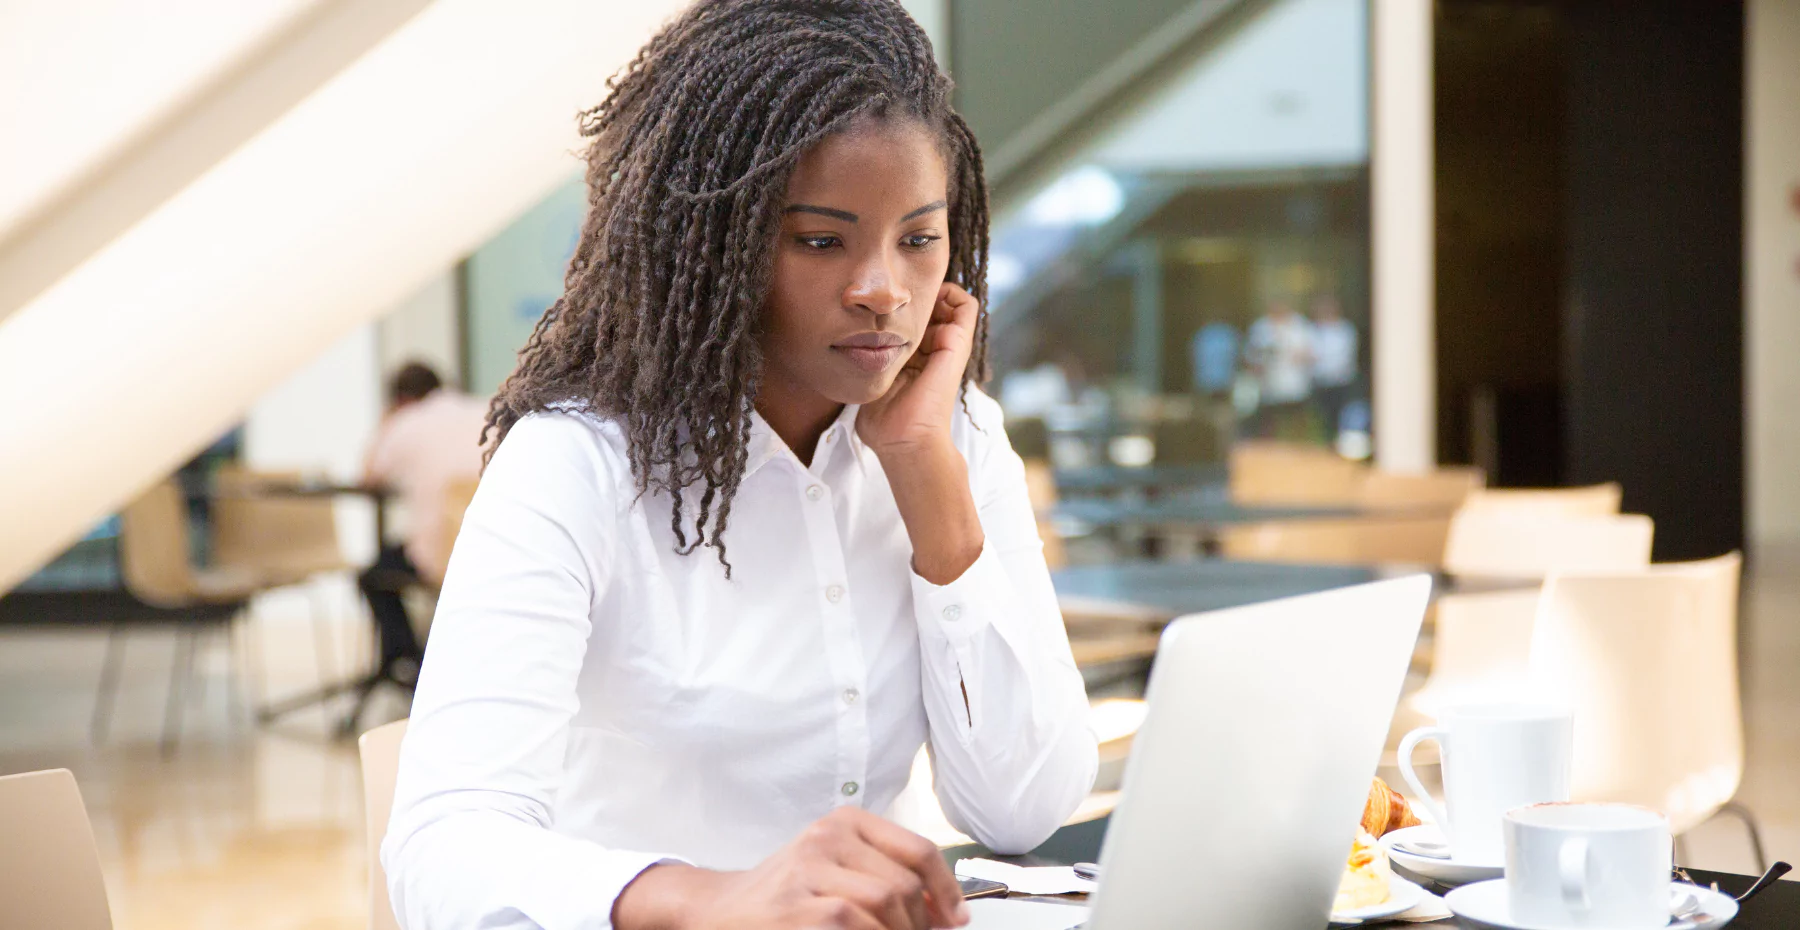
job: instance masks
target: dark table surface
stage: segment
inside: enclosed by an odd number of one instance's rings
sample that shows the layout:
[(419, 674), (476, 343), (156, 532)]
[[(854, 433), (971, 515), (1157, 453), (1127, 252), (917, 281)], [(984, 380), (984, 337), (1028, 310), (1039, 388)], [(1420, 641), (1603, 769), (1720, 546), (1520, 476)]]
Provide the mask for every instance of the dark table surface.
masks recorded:
[(1065, 494), (1082, 493), (1113, 493), (1137, 491), (1152, 492), (1192, 488), (1204, 485), (1222, 485), (1227, 479), (1228, 467), (1222, 463), (1184, 465), (1155, 465), (1140, 467), (1105, 465), (1054, 469), (1053, 476), (1059, 491)]
[(1229, 526), (1284, 520), (1359, 516), (1368, 512), (1349, 507), (1313, 506), (1251, 506), (1234, 503), (1224, 494), (1188, 493), (1169, 498), (1151, 501), (1092, 498), (1071, 499), (1059, 502), (1052, 513), (1056, 518), (1077, 521), (1099, 528), (1140, 527), (1173, 527), (1205, 533)]
[[(1109, 818), (1102, 819), (1063, 827), (1031, 853), (1023, 856), (998, 856), (976, 843), (944, 850), (945, 859), (953, 864), (963, 858), (991, 858), (1022, 865), (1067, 865), (1076, 862), (1097, 862)], [(1731, 930), (1789, 930), (1800, 926), (1800, 881), (1781, 880), (1775, 883), (1743, 906), (1738, 917), (1729, 924)], [(1685, 871), (1697, 882), (1704, 885), (1716, 884), (1720, 891), (1735, 896), (1746, 890), (1757, 877), (1689, 868)], [(1418, 926), (1456, 926), (1454, 919), (1419, 924), (1389, 923), (1395, 927)], [(1449, 889), (1433, 886), (1432, 891), (1442, 894)]]
[(1227, 608), (1369, 582), (1406, 573), (1401, 567), (1367, 567), (1268, 563), (1225, 560), (1202, 560), (1181, 562), (1131, 561), (1098, 565), (1065, 567), (1052, 572), (1052, 581), (1058, 596), (1096, 599), (1154, 609), (1174, 616)]

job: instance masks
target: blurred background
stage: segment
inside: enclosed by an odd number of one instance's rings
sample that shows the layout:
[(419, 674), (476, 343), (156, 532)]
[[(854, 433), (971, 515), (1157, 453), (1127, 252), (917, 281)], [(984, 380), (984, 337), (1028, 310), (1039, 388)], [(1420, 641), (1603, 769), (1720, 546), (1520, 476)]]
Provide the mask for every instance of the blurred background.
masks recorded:
[[(1800, 692), (1787, 673), (1800, 659), (1800, 188), (1800, 5), (1786, 0), (1127, 0), (906, 0), (957, 83), (957, 104), (984, 145), (995, 213), (989, 287), (996, 395), (1030, 471), (1047, 547), (1110, 760), (1096, 806), (1116, 784), (1158, 627), (1176, 614), (1339, 585), (1416, 565), (1458, 579), (1508, 577), (1505, 618), (1466, 622), (1446, 593), (1420, 646), (1397, 733), (1454, 694), (1496, 689), (1533, 669), (1532, 622), (1557, 577), (1746, 553), (1743, 594), (1717, 622), (1719, 661), (1686, 675), (1677, 657), (1642, 658), (1636, 673), (1688, 679), (1656, 740), (1690, 728), (1738, 734), (1659, 788), (1694, 800), (1684, 854), (1698, 866), (1751, 872), (1759, 855), (1737, 820), (1710, 816), (1733, 799), (1755, 815), (1768, 856), (1800, 857)], [(437, 580), (417, 541), (451, 541), (480, 462), (463, 457), (423, 478), (374, 451), (429, 402), (461, 437), (560, 288), (585, 204), (573, 117), (679, 3), (457, 0), (0, 1), (0, 508), (0, 774), (68, 766), (82, 783), (117, 927), (349, 928), (369, 921), (364, 804), (353, 735), (404, 715)], [(395, 393), (405, 366), (425, 366), (443, 386)], [(405, 541), (417, 564), (392, 580), (382, 554)], [(1512, 508), (1499, 531), (1477, 517)]]

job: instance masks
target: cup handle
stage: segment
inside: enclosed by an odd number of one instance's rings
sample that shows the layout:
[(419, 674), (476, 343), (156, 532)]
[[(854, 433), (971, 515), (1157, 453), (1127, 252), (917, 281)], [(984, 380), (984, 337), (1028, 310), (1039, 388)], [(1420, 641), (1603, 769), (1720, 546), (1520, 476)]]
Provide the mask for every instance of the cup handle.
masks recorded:
[(1587, 891), (1590, 847), (1586, 837), (1575, 836), (1568, 839), (1560, 846), (1558, 858), (1562, 892), (1564, 901), (1570, 908), (1580, 914), (1586, 914), (1591, 907)]
[(1449, 835), (1449, 821), (1443, 806), (1428, 793), (1412, 767), (1412, 755), (1418, 744), (1426, 740), (1436, 740), (1442, 749), (1444, 745), (1444, 738), (1448, 732), (1444, 727), (1428, 726), (1412, 730), (1404, 736), (1398, 747), (1397, 758), (1402, 776), (1425, 807), (1433, 814), (1435, 821), (1447, 840), (1451, 839)]

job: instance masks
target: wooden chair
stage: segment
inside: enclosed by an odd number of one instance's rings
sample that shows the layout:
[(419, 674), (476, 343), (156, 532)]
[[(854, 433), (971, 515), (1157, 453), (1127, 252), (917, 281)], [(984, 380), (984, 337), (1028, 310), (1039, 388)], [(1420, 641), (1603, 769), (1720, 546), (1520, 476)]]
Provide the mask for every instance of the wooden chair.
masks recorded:
[(1442, 564), (1450, 520), (1449, 515), (1372, 515), (1340, 518), (1298, 519), (1226, 527), (1220, 537), (1221, 554), (1226, 558), (1253, 561), (1361, 565), (1403, 563), (1432, 568)]
[(1365, 474), (1359, 489), (1359, 506), (1370, 510), (1395, 509), (1428, 509), (1455, 510), (1469, 497), (1485, 486), (1485, 474), (1480, 468), (1464, 467), (1445, 467), (1422, 473), (1407, 473), (1372, 470)]
[(1575, 573), (1640, 570), (1649, 564), (1653, 538), (1653, 525), (1649, 516), (1627, 515), (1583, 517), (1525, 515), (1464, 508), (1452, 519), (1443, 562), (1446, 570), (1455, 575), (1478, 577), (1541, 579), (1553, 573)]
[[(230, 607), (227, 617), (236, 617), (260, 587), (255, 576), (237, 569), (197, 569), (191, 561), (191, 532), (187, 510), (177, 483), (171, 478), (156, 483), (121, 512), (120, 547), (121, 576), (128, 591), (137, 599), (162, 609)], [(192, 680), (195, 654), (203, 625), (229, 628), (230, 619), (220, 623), (189, 622), (178, 641), (166, 707), (162, 747), (165, 754), (172, 752), (179, 733), (185, 691)], [(109, 636), (93, 727), (95, 741), (103, 739), (123, 657), (123, 627), (115, 624)]]
[[(271, 483), (298, 484), (304, 477), (301, 472), (255, 470), (228, 464), (214, 472), (212, 507), (212, 565), (252, 575), (265, 590), (299, 586), (319, 575), (354, 570), (341, 549), (335, 500), (329, 497), (305, 498), (258, 495), (257, 487)], [(312, 587), (305, 592), (313, 628), (314, 665), (321, 683), (338, 677), (335, 661), (327, 665), (327, 657), (335, 654), (335, 642), (328, 625), (330, 611), (323, 592)], [(259, 703), (261, 683), (256, 683)]]
[(1361, 487), (1368, 466), (1343, 458), (1327, 448), (1295, 443), (1257, 440), (1238, 442), (1228, 452), (1229, 490), (1233, 502), (1248, 505), (1286, 505), (1357, 506), (1361, 499)]
[(1638, 572), (1557, 574), (1546, 582), (1530, 646), (1530, 685), (1534, 692), (1572, 707), (1575, 718), (1572, 800), (1632, 803), (1664, 812), (1677, 836), (1730, 807), (1748, 825), (1760, 868), (1764, 866), (1760, 838), (1746, 810), (1730, 805), (1744, 772), (1744, 743), (1737, 657), (1738, 594), (1742, 557), (1735, 553), (1705, 561), (1659, 565)]
[(1514, 488), (1480, 489), (1470, 494), (1463, 503), (1463, 508), (1471, 511), (1503, 513), (1520, 516), (1607, 516), (1619, 514), (1622, 498), (1622, 487), (1616, 483), (1605, 483), (1586, 487), (1521, 489)]
[(391, 813), (401, 744), (407, 727), (407, 720), (402, 719), (372, 729), (362, 734), (358, 742), (365, 800), (365, 820), (369, 865), (370, 930), (400, 930), (390, 901), (384, 867), (381, 862), (380, 850)]
[(11, 928), (55, 928), (59, 930), (110, 930), (112, 923), (107, 895), (93, 833), (75, 778), (66, 768), (0, 777), (0, 926)]

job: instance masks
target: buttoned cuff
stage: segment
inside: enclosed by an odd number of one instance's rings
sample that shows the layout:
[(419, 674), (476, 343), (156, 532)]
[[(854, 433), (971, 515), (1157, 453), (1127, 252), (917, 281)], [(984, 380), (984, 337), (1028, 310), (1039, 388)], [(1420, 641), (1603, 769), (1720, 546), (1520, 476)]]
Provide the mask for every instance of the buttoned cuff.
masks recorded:
[(962, 646), (985, 630), (992, 623), (992, 611), (986, 608), (995, 594), (1009, 588), (1010, 580), (1000, 560), (985, 542), (980, 555), (958, 578), (945, 585), (936, 585), (912, 571), (911, 583), (917, 615), (922, 631), (936, 632), (955, 646)]

